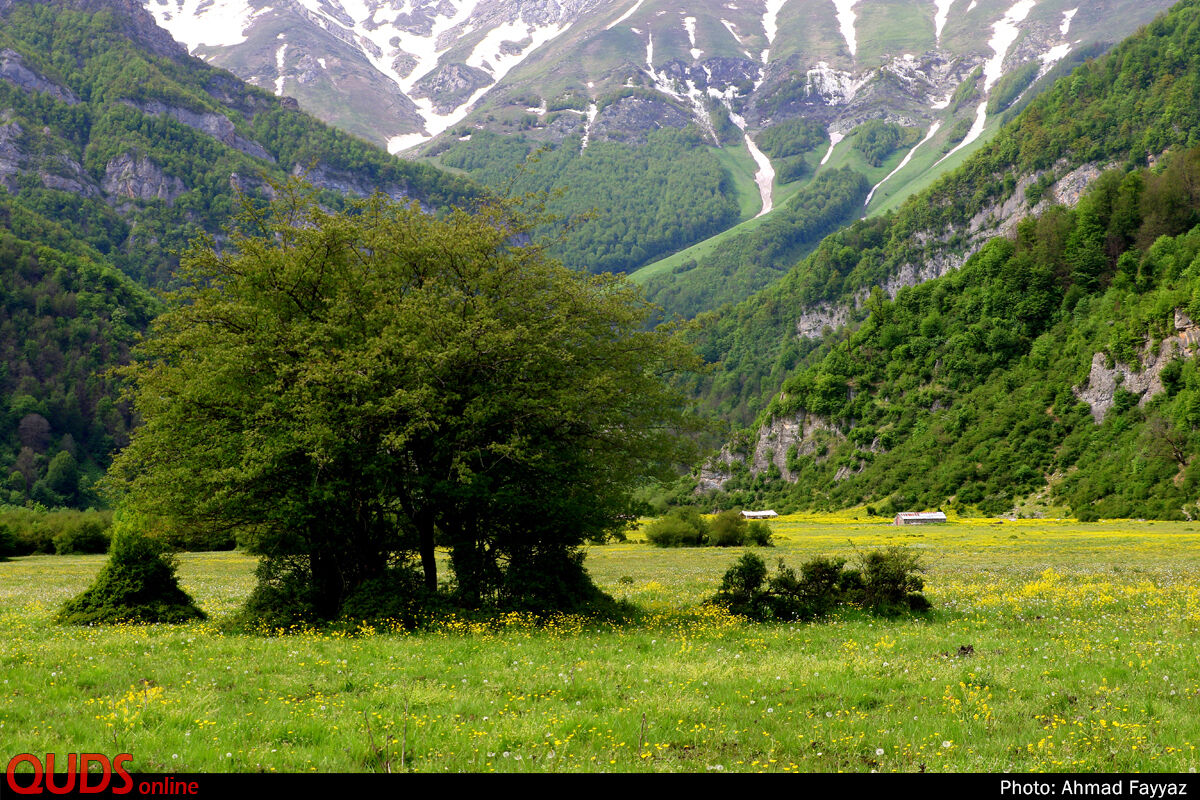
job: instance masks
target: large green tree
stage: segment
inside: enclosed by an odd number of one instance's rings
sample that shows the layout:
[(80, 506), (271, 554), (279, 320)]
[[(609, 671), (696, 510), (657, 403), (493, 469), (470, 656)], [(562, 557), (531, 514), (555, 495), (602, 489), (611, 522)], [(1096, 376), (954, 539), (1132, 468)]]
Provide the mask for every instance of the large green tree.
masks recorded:
[(517, 209), (499, 204), (439, 217), (376, 196), (339, 215), (322, 210), (300, 185), (289, 185), (268, 209), (246, 211), (223, 246), (199, 245), (183, 258), (183, 288), (175, 293), (126, 373), (141, 426), (115, 461), (109, 479), (124, 505), (191, 530), (235, 529), (243, 545), (264, 556), (259, 592), (296, 598), (318, 616), (333, 616), (358, 587), (415, 558), (427, 589), (438, 587), (435, 543), (449, 546), (458, 597), (465, 602), (555, 605), (580, 601), (592, 588), (581, 567), (580, 545), (617, 532), (631, 514), (630, 491), (649, 476), (664, 474), (685, 454), (679, 432), (690, 420), (667, 379), (673, 371), (694, 368), (694, 357), (671, 331), (644, 327), (653, 310), (624, 279), (568, 271), (525, 240), (534, 223)]

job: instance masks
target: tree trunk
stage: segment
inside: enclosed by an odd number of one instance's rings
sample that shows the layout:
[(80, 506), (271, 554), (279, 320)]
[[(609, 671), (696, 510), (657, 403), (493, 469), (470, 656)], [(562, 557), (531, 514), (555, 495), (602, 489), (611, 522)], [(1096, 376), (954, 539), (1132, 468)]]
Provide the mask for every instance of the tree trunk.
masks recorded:
[(425, 514), (420, 514), (415, 521), (419, 537), (419, 548), (426, 589), (432, 592), (436, 592), (438, 584), (434, 540), (434, 526), (432, 516)]

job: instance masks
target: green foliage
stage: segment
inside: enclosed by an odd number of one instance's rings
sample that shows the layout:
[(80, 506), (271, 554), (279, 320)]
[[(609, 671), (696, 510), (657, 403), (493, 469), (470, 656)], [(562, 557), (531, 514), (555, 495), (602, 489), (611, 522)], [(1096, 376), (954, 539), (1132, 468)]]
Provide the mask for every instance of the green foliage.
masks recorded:
[(920, 139), (921, 134), (919, 130), (906, 128), (894, 123), (887, 123), (880, 120), (869, 120), (856, 128), (852, 135), (854, 148), (860, 152), (871, 166), (878, 167), (897, 149), (910, 147)]
[(142, 521), (126, 517), (116, 526), (109, 559), (89, 589), (66, 603), (55, 618), (58, 623), (83, 625), (129, 623), (182, 623), (206, 618), (179, 586), (175, 573), (175, 563), (159, 542), (143, 528)]
[(983, 76), (983, 65), (978, 65), (955, 90), (951, 97), (950, 114), (956, 114), (960, 108), (971, 103), (979, 97), (979, 81)]
[(108, 552), (110, 541), (107, 527), (102, 520), (84, 520), (79, 524), (63, 528), (53, 537), (53, 541), (56, 554), (62, 555), (75, 554), (98, 554)]
[(772, 532), (769, 524), (762, 520), (753, 520), (748, 523), (746, 531), (746, 541), (758, 546), (766, 547), (773, 546), (772, 537)]
[(826, 144), (830, 140), (822, 123), (803, 118), (793, 118), (770, 126), (758, 133), (755, 142), (759, 149), (773, 160), (802, 155)]
[(948, 130), (945, 142), (943, 146), (943, 151), (947, 152), (964, 139), (969, 132), (974, 121), (974, 117), (965, 117), (956, 121), (954, 125)]
[(572, 223), (566, 231), (546, 225), (535, 232), (540, 236), (557, 238), (549, 252), (570, 267), (591, 272), (626, 272), (729, 227), (738, 217), (738, 205), (730, 178), (696, 130), (661, 129), (649, 134), (644, 144), (636, 145), (596, 140), (583, 149), (579, 138), (569, 138), (556, 148), (533, 152), (533, 144), (521, 136), (506, 136), (484, 131), (474, 132), (468, 142), (457, 142), (441, 156), (442, 163), (462, 170), (498, 192), (519, 196), (529, 192), (556, 190), (547, 201), (547, 211)]
[(709, 535), (709, 525), (694, 507), (680, 506), (670, 510), (666, 516), (651, 523), (645, 529), (646, 538), (651, 544), (662, 547), (701, 546), (706, 543)]
[(703, 499), (714, 504), (729, 502), (821, 509), (870, 503), (881, 512), (948, 505), (995, 514), (1013, 510), (1019, 498), (1048, 489), (1045, 501), (1068, 506), (1081, 518), (1136, 517), (1177, 519), (1192, 511), (1200, 479), (1192, 464), (1200, 443), (1200, 377), (1191, 359), (1168, 359), (1160, 376), (1165, 391), (1153, 397), (1118, 385), (1102, 425), (1077, 398), (1088, 382), (1094, 353), (1137, 370), (1147, 351), (1158, 353), (1159, 343), (1175, 334), (1175, 312), (1186, 310), (1200, 293), (1200, 214), (1200, 147), (1168, 155), (1156, 171), (1112, 171), (1099, 177), (1074, 211), (1058, 207), (1018, 225), (1014, 239), (993, 239), (955, 272), (901, 292), (890, 302), (877, 292), (865, 301), (866, 320), (842, 339), (824, 341), (781, 381), (781, 393), (761, 410), (760, 419), (816, 413), (835, 429), (811, 457), (788, 459), (795, 484), (765, 474), (732, 474), (724, 494)]
[(688, 316), (746, 297), (777, 280), (822, 238), (858, 213), (871, 186), (864, 176), (848, 168), (822, 172), (750, 232), (732, 236), (699, 261), (696, 267), (681, 275), (661, 275), (649, 279), (643, 287), (648, 298), (671, 313)]
[(756, 620), (812, 620), (827, 616), (840, 606), (846, 605), (861, 608), (878, 616), (897, 616), (901, 614), (928, 611), (932, 606), (922, 592), (924, 583), (920, 575), (924, 568), (918, 556), (902, 547), (891, 547), (886, 550), (860, 554), (856, 568), (847, 569), (845, 559), (818, 557), (802, 564), (798, 573), (780, 559), (776, 574), (769, 576), (764, 560), (752, 553), (746, 553), (724, 575), (719, 589), (711, 602), (724, 606), (734, 613)]
[(582, 567), (581, 545), (622, 531), (633, 508), (631, 491), (651, 477), (666, 477), (692, 450), (677, 434), (695, 426), (663, 378), (696, 362), (672, 331), (644, 328), (652, 310), (631, 286), (615, 276), (584, 276), (548, 259), (539, 247), (513, 245), (538, 222), (512, 207), (490, 206), (437, 218), (378, 196), (353, 205), (349, 213), (330, 213), (301, 185), (278, 186), (278, 200), (262, 212), (250, 206), (219, 251), (199, 245), (183, 259), (184, 288), (167, 296), (170, 309), (156, 320), (135, 364), (125, 369), (141, 424), (110, 470), (110, 485), (127, 505), (191, 532), (235, 530), (249, 551), (267, 556), (250, 609), (287, 618), (336, 618), (358, 588), (400, 562), (419, 556), (427, 591), (439, 588), (434, 542), (449, 547), (456, 600), (467, 606), (566, 608), (598, 597)]
[(381, 576), (364, 582), (347, 598), (342, 608), (342, 616), (350, 621), (385, 622), (397, 623), (410, 629), (417, 627), (421, 621), (433, 617), (440, 611), (447, 611), (451, 608), (443, 596), (426, 589), (419, 571), (410, 567), (397, 567), (388, 570)]
[(1041, 65), (1037, 59), (1028, 62), (1000, 78), (993, 87), (989, 96), (986, 110), (989, 115), (999, 113), (1009, 108), (1037, 77)]
[(741, 546), (745, 543), (747, 531), (747, 523), (738, 510), (730, 509), (719, 513), (709, 522), (708, 543), (714, 546), (722, 547)]
[(17, 539), (15, 533), (11, 530), (7, 524), (0, 523), (0, 561), (6, 561), (14, 556), (19, 555), (19, 548)]
[(102, 511), (53, 510), (14, 507), (10, 506), (0, 509), (0, 527), (11, 535), (13, 544), (13, 555), (89, 553), (102, 553), (107, 551), (110, 537), (109, 529), (112, 523), (112, 512)]

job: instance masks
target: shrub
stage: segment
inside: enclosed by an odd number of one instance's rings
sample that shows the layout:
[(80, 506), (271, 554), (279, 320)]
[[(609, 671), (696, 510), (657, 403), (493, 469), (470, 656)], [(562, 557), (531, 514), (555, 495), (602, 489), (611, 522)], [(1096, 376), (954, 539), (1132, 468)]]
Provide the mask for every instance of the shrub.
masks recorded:
[(18, 543), (15, 535), (12, 531), (6, 524), (0, 523), (0, 561), (6, 561), (13, 556), (18, 555)]
[(856, 605), (875, 615), (894, 616), (904, 613), (928, 611), (931, 605), (921, 592), (925, 586), (919, 574), (924, 569), (918, 556), (902, 547), (893, 547), (883, 551), (875, 551), (859, 556), (858, 568), (847, 568), (845, 559), (818, 557), (803, 564), (798, 572), (789, 567), (780, 559), (777, 573), (769, 577), (764, 561), (758, 556), (748, 552), (725, 573), (720, 588), (712, 601), (750, 619), (811, 620), (828, 615), (840, 605)]
[(705, 543), (708, 537), (709, 527), (696, 509), (689, 507), (679, 507), (673, 509), (664, 517), (649, 524), (645, 531), (647, 539), (650, 543), (660, 547), (699, 546)]
[(96, 519), (83, 519), (75, 524), (63, 527), (53, 537), (55, 552), (60, 555), (79, 554), (102, 554), (108, 551), (110, 544), (108, 527), (103, 521)]
[(444, 608), (450, 608), (444, 597), (425, 588), (422, 577), (416, 570), (406, 567), (390, 568), (382, 577), (364, 581), (343, 604), (342, 613), (344, 618), (354, 621), (396, 621), (406, 628), (416, 628), (422, 619)]
[(721, 511), (709, 524), (707, 540), (708, 544), (721, 547), (741, 546), (745, 543), (747, 532), (747, 523), (738, 510)]
[(755, 545), (765, 547), (773, 546), (772, 536), (772, 532), (769, 524), (761, 520), (755, 520), (748, 523), (746, 531), (746, 539)]
[(204, 614), (180, 587), (175, 572), (176, 564), (160, 542), (150, 536), (135, 522), (127, 521), (122, 525), (115, 527), (109, 560), (101, 570), (91, 587), (65, 604), (57, 616), (55, 621), (71, 624), (151, 623), (180, 623), (205, 618)]
[(724, 606), (732, 613), (742, 615), (752, 619), (767, 619), (772, 613), (766, 591), (763, 587), (767, 577), (767, 570), (762, 558), (752, 553), (746, 553), (724, 574), (720, 588), (713, 600), (717, 604)]

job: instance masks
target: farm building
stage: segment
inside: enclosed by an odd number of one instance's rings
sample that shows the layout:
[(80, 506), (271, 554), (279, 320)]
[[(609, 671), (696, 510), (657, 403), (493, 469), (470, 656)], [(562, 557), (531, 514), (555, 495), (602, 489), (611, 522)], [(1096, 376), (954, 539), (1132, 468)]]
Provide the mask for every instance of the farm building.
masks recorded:
[(743, 518), (748, 519), (763, 519), (774, 518), (778, 516), (777, 512), (772, 510), (756, 511), (747, 511), (743, 510), (741, 513)]
[(894, 519), (894, 525), (900, 525), (942, 523), (948, 522), (946, 516), (943, 512), (901, 512), (896, 515)]

